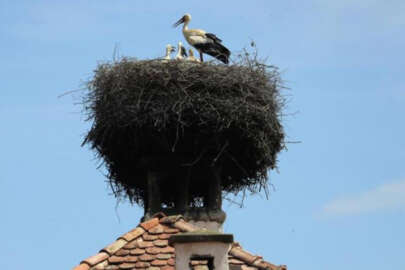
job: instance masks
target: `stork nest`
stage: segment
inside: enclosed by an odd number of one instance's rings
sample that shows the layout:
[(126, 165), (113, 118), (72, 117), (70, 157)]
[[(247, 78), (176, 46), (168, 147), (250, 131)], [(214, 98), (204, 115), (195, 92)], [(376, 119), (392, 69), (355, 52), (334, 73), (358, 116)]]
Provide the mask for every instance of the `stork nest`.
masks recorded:
[(92, 148), (105, 164), (108, 171), (108, 179), (115, 195), (128, 198), (133, 202), (143, 205), (146, 193), (146, 176), (148, 171), (163, 171), (168, 173), (168, 180), (162, 183), (163, 196), (162, 201), (167, 204), (172, 203), (177, 179), (187, 177), (191, 182), (190, 200), (197, 200), (202, 197), (210, 168), (219, 168), (223, 191), (235, 194), (243, 190), (255, 191), (267, 185), (268, 170), (276, 167), (276, 156), (284, 148), (284, 133), (280, 118), (284, 100), (280, 94), (282, 87), (279, 73), (276, 67), (266, 65), (254, 58), (244, 56), (242, 60), (227, 66), (210, 62), (198, 63), (186, 61), (139, 60), (126, 58), (109, 63), (99, 64), (94, 73), (94, 77), (88, 84), (88, 90), (84, 96), (84, 109), (92, 126), (83, 142)]

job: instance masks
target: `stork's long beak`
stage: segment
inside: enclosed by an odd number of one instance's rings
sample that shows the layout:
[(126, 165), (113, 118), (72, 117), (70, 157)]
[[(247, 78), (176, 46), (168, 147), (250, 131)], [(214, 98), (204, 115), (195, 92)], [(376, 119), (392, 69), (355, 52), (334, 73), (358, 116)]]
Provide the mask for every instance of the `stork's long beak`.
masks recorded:
[(185, 17), (183, 16), (182, 18), (175, 23), (174, 22), (173, 27), (176, 27), (185, 22)]

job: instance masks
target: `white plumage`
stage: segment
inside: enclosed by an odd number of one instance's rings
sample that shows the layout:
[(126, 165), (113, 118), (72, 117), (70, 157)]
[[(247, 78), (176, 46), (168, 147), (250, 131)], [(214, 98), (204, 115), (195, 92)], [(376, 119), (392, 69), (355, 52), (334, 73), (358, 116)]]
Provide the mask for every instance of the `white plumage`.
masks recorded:
[(173, 47), (171, 44), (168, 44), (166, 47), (166, 54), (164, 58), (162, 59), (166, 60), (170, 60), (171, 58), (171, 53), (175, 51), (174, 45)]
[(187, 58), (187, 53), (185, 48), (182, 44), (182, 42), (178, 42), (177, 53), (175, 59), (180, 60), (185, 58), (186, 56)]
[(188, 25), (191, 20), (191, 15), (186, 13), (183, 17), (174, 24), (174, 28), (183, 23), (183, 27), (182, 31), (185, 38), (189, 44), (198, 50), (200, 54), (200, 59), (202, 63), (203, 59), (203, 52), (214, 57), (226, 64), (230, 62), (229, 61), (230, 51), (220, 43), (223, 41), (214, 34), (210, 33), (200, 29), (189, 29)]
[(200, 60), (195, 57), (194, 54), (193, 50), (190, 48), (189, 51), (189, 56), (187, 58), (188, 61), (200, 62)]

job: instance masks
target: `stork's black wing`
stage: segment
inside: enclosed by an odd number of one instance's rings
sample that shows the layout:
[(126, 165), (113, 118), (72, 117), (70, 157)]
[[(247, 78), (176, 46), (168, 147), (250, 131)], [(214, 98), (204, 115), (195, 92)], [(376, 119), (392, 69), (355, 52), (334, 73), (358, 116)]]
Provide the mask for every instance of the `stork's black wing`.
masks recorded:
[(211, 39), (215, 42), (217, 43), (221, 43), (223, 41), (214, 34), (212, 33), (206, 33), (205, 36), (210, 39)]
[(187, 53), (185, 47), (183, 46), (180, 47), (180, 52), (183, 57), (187, 57)]
[(194, 47), (200, 51), (216, 58), (226, 64), (230, 63), (229, 62), (230, 51), (224, 46), (221, 43), (215, 42), (211, 43), (203, 43), (195, 44)]

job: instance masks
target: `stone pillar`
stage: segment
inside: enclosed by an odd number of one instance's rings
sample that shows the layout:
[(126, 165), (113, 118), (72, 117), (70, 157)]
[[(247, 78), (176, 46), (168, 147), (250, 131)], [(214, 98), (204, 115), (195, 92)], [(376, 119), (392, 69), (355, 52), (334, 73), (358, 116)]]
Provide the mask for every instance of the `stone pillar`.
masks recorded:
[(187, 176), (183, 177), (177, 181), (176, 180), (177, 187), (177, 191), (175, 205), (176, 211), (179, 213), (186, 213), (189, 207), (189, 180)]
[(152, 171), (148, 171), (147, 174), (147, 203), (145, 208), (145, 212), (144, 219), (146, 220), (152, 217), (153, 215), (154, 214), (159, 212), (161, 208), (161, 198), (159, 182), (159, 178), (160, 174), (158, 172)]
[(222, 209), (222, 199), (221, 178), (221, 172), (220, 168), (214, 167), (212, 167), (211, 170), (212, 177), (209, 177), (208, 182), (207, 192), (205, 206), (208, 210), (218, 210)]

